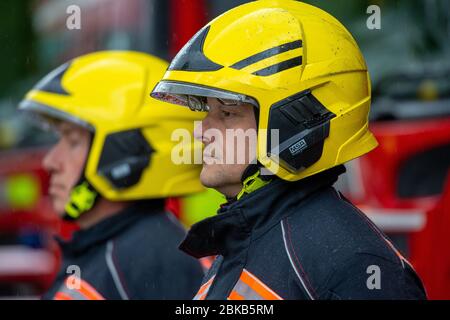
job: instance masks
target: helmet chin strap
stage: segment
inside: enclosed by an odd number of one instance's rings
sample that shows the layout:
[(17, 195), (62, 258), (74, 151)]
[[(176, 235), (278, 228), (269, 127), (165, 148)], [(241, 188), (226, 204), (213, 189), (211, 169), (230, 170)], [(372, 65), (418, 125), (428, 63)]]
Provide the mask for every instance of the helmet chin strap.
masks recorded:
[[(99, 194), (91, 184), (89, 183), (84, 174), (89, 156), (89, 153), (83, 167), (81, 175), (78, 181), (72, 189), (70, 194), (69, 199), (65, 206), (65, 211), (62, 219), (71, 221), (76, 220), (84, 213), (90, 210), (94, 207), (96, 203), (99, 198)], [(90, 152), (91, 147), (93, 139), (93, 134), (91, 134), (89, 149)]]
[[(259, 162), (255, 163), (249, 164), (242, 174), (241, 180), (243, 187), (236, 197), (236, 200), (238, 200), (245, 195), (250, 193), (266, 185), (272, 181), (272, 176), (261, 176), (261, 170), (263, 167)], [(259, 108), (253, 107), (254, 114), (256, 123), (256, 128), (258, 128), (259, 120)]]
[(82, 214), (92, 209), (95, 205), (99, 197), (98, 193), (92, 185), (85, 179), (83, 174), (79, 181), (72, 190), (68, 201), (65, 206), (65, 212), (63, 218), (65, 220), (75, 220), (79, 218)]
[(251, 164), (245, 169), (241, 178), (242, 183), (243, 187), (236, 197), (236, 200), (238, 200), (245, 195), (255, 191), (264, 186), (268, 184), (272, 181), (273, 177), (269, 176), (261, 176), (261, 170), (262, 166), (259, 162), (255, 164)]

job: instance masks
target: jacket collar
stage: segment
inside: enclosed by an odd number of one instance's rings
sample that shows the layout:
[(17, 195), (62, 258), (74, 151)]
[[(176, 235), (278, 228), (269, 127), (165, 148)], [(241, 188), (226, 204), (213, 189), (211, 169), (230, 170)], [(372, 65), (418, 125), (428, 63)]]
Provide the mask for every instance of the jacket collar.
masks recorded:
[(65, 255), (79, 255), (96, 245), (100, 244), (107, 241), (124, 230), (126, 228), (140, 219), (146, 214), (150, 214), (163, 211), (164, 205), (163, 200), (152, 200), (150, 201), (141, 201), (134, 203), (116, 214), (101, 221), (89, 228), (74, 232), (70, 240), (66, 241), (56, 237), (56, 239)]
[(180, 249), (197, 258), (214, 255), (221, 255), (226, 256), (236, 252), (246, 247), (251, 239), (257, 238), (265, 233), (273, 226), (278, 223), (302, 200), (321, 188), (332, 185), (346, 169), (341, 165), (297, 182), (288, 182), (277, 178), (267, 185), (249, 194), (234, 202), (223, 205), (218, 211), (217, 215), (201, 221), (193, 225), (184, 241), (180, 244)]

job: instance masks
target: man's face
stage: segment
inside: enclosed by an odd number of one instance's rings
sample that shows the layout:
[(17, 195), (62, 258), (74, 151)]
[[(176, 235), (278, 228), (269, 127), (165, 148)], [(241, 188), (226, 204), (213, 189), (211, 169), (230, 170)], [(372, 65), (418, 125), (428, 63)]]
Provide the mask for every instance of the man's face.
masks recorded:
[[(196, 127), (194, 134), (195, 138), (203, 142), (205, 146), (203, 153), (203, 166), (200, 177), (202, 184), (207, 187), (214, 188), (228, 197), (236, 196), (242, 187), (241, 178), (244, 171), (250, 162), (255, 160), (256, 156), (256, 123), (254, 110), (252, 105), (248, 104), (244, 104), (237, 106), (225, 106), (218, 100), (214, 98), (208, 98), (207, 103), (210, 109), (201, 126)], [(246, 138), (244, 132), (253, 138)]]
[(60, 136), (58, 141), (46, 155), (43, 161), (43, 166), (51, 174), (49, 192), (53, 207), (58, 214), (63, 214), (65, 206), (68, 201), (72, 189), (78, 181), (82, 173), (89, 150), (91, 137), (89, 131), (73, 124), (66, 122), (62, 122), (57, 125), (57, 130)]

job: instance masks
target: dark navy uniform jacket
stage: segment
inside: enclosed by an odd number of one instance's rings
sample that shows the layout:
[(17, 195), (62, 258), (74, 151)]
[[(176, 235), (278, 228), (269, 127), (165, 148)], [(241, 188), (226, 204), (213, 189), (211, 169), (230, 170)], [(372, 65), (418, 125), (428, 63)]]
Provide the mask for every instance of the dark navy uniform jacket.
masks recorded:
[(174, 217), (164, 211), (163, 201), (157, 200), (137, 203), (129, 207), (122, 212), (104, 220), (90, 228), (76, 232), (69, 242), (60, 241), (63, 257), (62, 266), (53, 285), (43, 297), (45, 299), (192, 299), (201, 283), (204, 274), (200, 263), (195, 259), (180, 251), (177, 247), (185, 235), (184, 229), (179, 225)]
[(426, 299), (426, 294), (421, 282), (411, 266), (381, 231), (361, 212), (332, 187), (339, 174), (346, 170), (342, 165), (322, 173), (296, 182), (288, 182), (277, 179), (265, 186), (221, 208), (217, 215), (193, 225), (187, 237), (179, 248), (195, 257), (218, 255), (204, 279), (195, 299)]

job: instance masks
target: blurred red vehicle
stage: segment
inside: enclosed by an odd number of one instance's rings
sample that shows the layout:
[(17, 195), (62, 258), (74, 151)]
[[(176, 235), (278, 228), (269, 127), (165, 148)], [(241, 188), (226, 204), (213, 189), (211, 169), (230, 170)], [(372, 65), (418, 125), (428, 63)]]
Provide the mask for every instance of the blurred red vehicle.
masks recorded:
[(421, 72), (414, 74), (400, 74), (383, 79), (380, 86), (374, 91), (374, 102), (372, 108), (371, 129), (379, 142), (379, 147), (367, 155), (350, 163), (347, 167), (349, 173), (337, 184), (342, 191), (383, 229), (411, 262), (423, 280), (430, 299), (450, 299), (450, 235), (448, 231), (450, 227), (450, 84), (450, 70), (440, 70), (435, 72)]
[(40, 160), (45, 150), (41, 148), (37, 149), (32, 149), (7, 152), (0, 153), (0, 296), (34, 296), (38, 294), (48, 286), (52, 280), (55, 272), (58, 268), (59, 256), (57, 249), (52, 240), (51, 236), (60, 230), (60, 224), (56, 216), (52, 211), (46, 195), (48, 180), (47, 174), (41, 168)]

